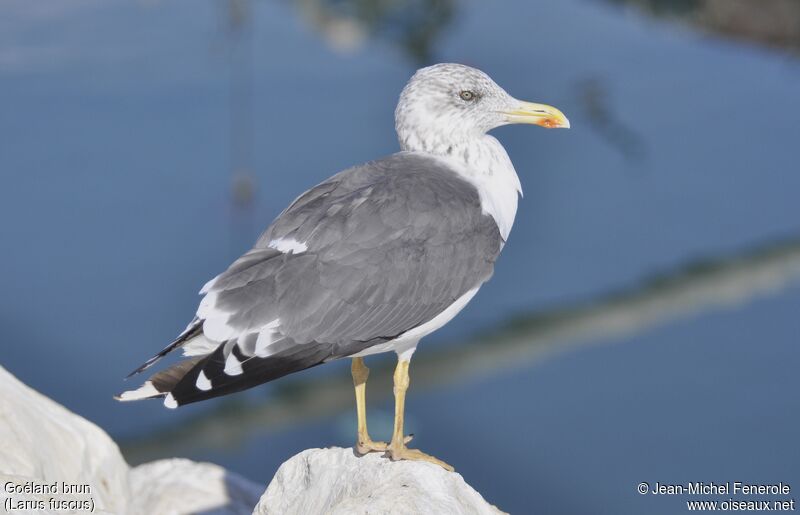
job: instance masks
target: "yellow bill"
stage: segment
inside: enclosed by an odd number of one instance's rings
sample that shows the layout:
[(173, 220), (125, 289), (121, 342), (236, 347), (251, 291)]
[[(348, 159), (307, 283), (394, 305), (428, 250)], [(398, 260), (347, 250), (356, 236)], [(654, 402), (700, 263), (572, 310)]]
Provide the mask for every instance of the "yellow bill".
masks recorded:
[(535, 124), (547, 128), (570, 128), (570, 123), (566, 116), (557, 108), (544, 104), (520, 101), (517, 108), (509, 111), (504, 111), (509, 123)]

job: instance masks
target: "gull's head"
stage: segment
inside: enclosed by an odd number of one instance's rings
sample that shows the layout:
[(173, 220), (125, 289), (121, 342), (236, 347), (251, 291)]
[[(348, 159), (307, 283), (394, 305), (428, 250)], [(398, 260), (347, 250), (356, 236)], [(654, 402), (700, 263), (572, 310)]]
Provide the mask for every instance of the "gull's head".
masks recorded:
[(478, 137), (499, 126), (515, 123), (533, 124), (548, 128), (569, 128), (569, 121), (562, 112), (551, 106), (518, 100), (511, 96), (482, 71), (464, 65), (447, 63), (435, 65), (418, 70), (402, 91), (395, 114), (396, 128), (403, 149), (418, 150), (429, 150), (434, 147), (460, 142)]

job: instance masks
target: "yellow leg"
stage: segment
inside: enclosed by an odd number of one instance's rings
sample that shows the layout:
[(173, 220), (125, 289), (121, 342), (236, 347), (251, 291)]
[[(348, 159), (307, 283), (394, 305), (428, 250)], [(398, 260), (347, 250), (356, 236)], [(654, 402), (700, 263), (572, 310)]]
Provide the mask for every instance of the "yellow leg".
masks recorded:
[(454, 471), (454, 468), (448, 464), (434, 457), (415, 449), (409, 449), (406, 445), (410, 438), (404, 438), (404, 413), (405, 397), (410, 381), (408, 372), (410, 361), (399, 360), (394, 375), (395, 416), (393, 436), (387, 450), (388, 455), (393, 461), (402, 460), (412, 460), (429, 462), (440, 466), (450, 471)]
[(365, 366), (363, 358), (353, 358), (352, 361), (351, 371), (354, 383), (356, 400), (358, 431), (357, 435), (356, 450), (359, 454), (365, 454), (369, 452), (380, 451), (386, 451), (388, 445), (384, 442), (373, 442), (369, 436), (367, 428), (365, 395), (366, 383), (369, 374), (369, 369)]

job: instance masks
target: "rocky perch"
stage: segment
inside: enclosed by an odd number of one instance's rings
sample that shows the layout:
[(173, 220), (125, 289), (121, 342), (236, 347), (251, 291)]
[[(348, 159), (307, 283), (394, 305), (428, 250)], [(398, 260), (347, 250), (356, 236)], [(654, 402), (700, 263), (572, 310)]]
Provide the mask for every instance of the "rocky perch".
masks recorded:
[(263, 487), (213, 464), (180, 459), (165, 459), (130, 468), (122, 457), (118, 447), (104, 431), (20, 382), (0, 366), (0, 499), (4, 512), (55, 514), (94, 512), (116, 514), (181, 514), (185, 513), (282, 515), (299, 514), (413, 514), (418, 513), (494, 515), (502, 512), (490, 505), (457, 474), (428, 463), (412, 462), (392, 462), (378, 454), (356, 457), (350, 448), (309, 449), (289, 459), (279, 469), (262, 496)]
[(352, 449), (330, 448), (326, 449), (309, 449), (296, 455), (281, 465), (253, 513), (260, 515), (285, 514), (324, 514), (339, 515), (362, 514), (444, 514), (496, 515), (504, 513), (489, 504), (456, 473), (448, 472), (436, 465), (422, 462), (393, 462), (376, 453), (357, 458)]

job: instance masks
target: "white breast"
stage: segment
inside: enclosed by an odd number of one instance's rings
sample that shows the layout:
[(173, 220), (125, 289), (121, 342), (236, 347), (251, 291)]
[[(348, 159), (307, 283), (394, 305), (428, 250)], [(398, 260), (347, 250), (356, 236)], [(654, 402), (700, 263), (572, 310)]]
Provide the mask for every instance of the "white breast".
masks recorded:
[(446, 155), (437, 156), (475, 186), (479, 193), (483, 212), (493, 217), (504, 240), (508, 238), (517, 211), (518, 197), (522, 192), (520, 182), (509, 156), (498, 140), (491, 136), (485, 135), (480, 138), (472, 139), (460, 144), (449, 147)]

